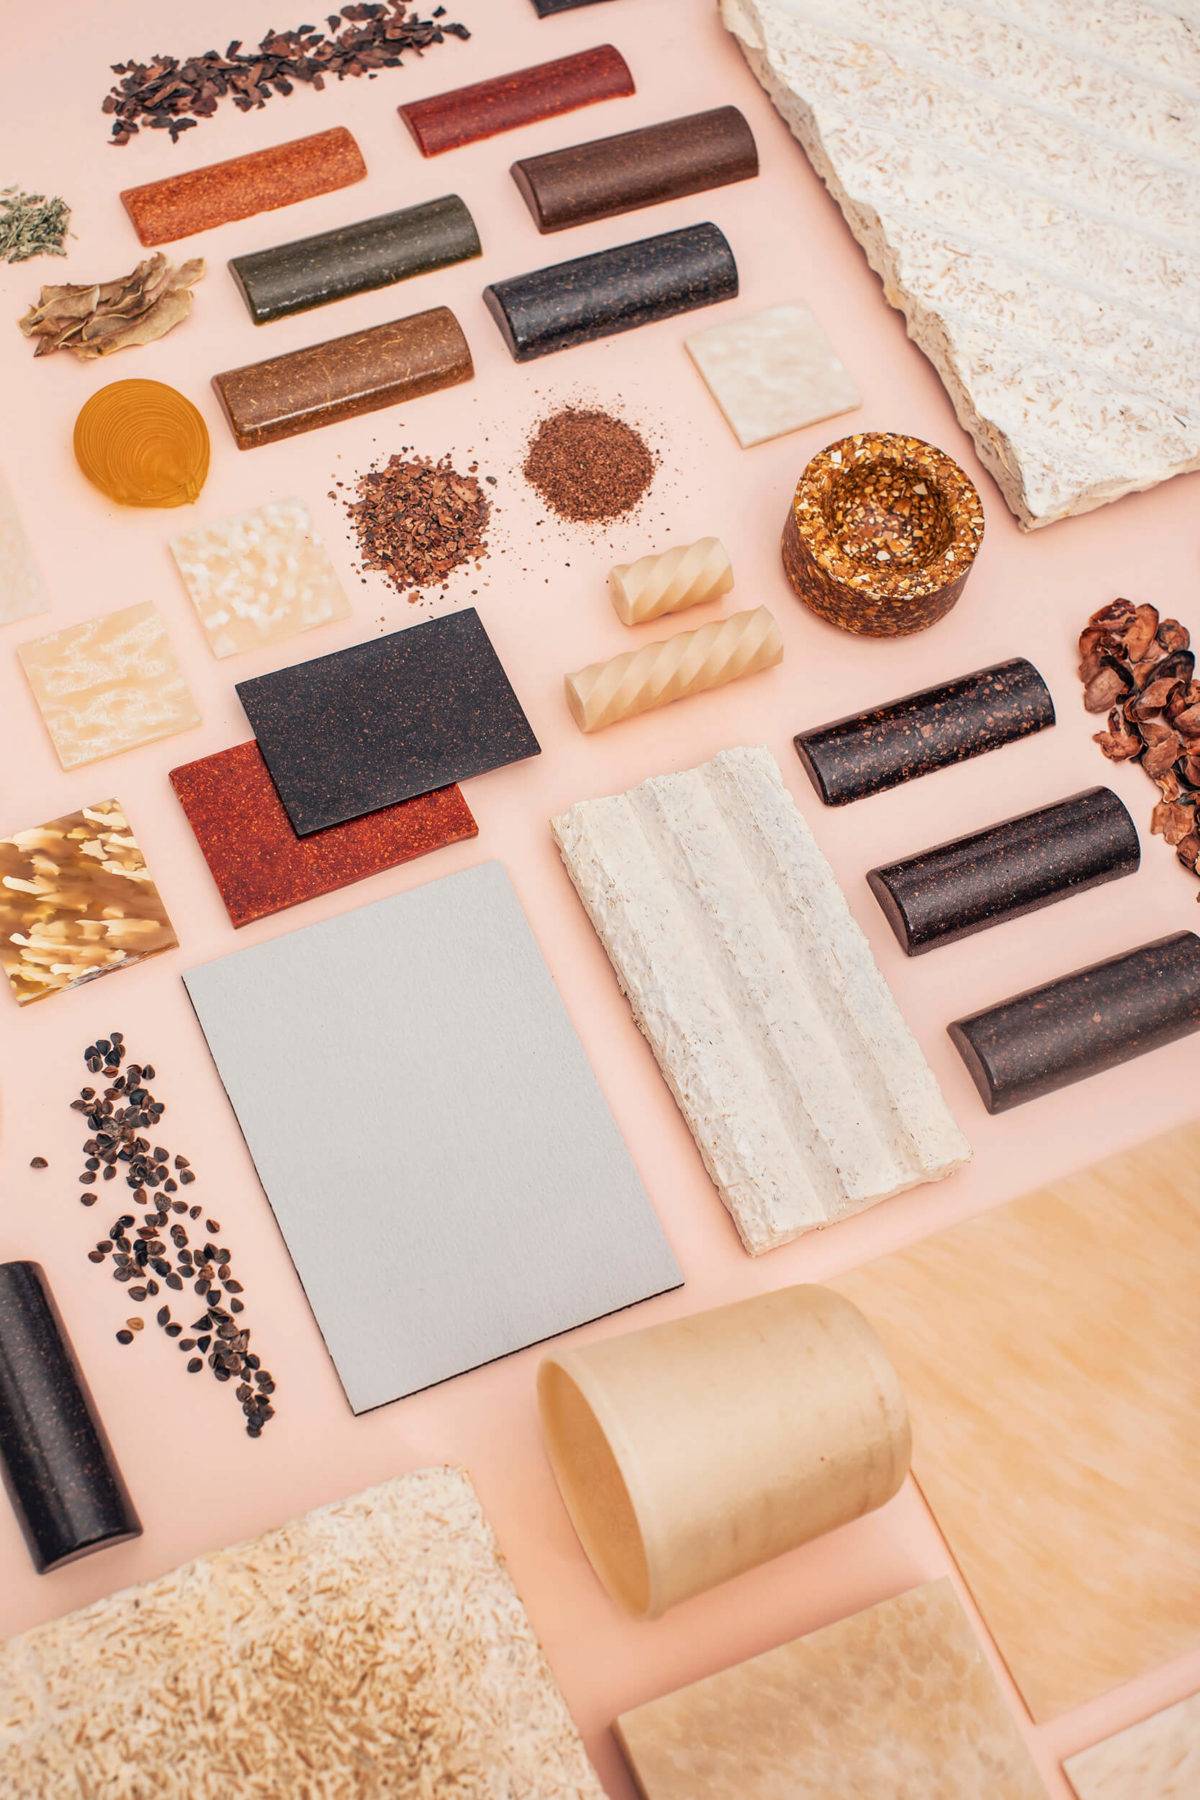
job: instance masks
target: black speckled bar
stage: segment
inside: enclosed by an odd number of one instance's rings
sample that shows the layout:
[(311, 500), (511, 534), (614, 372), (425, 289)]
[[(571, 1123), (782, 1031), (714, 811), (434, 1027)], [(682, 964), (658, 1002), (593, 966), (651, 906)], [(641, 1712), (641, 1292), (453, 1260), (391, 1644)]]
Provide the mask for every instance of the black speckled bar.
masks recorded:
[(907, 956), (921, 954), (1136, 871), (1141, 858), (1137, 830), (1126, 807), (1110, 789), (1097, 787), (868, 872), (867, 880)]
[(995, 1114), (1057, 1090), (1184, 1037), (1200, 1028), (1200, 937), (1186, 930), (1082, 969), (951, 1024), (948, 1032), (969, 1070), (989, 1113)]
[(533, 5), (538, 16), (543, 18), (598, 3), (598, 0), (533, 0)]
[(231, 259), (228, 265), (256, 325), (396, 283), (482, 254), (480, 239), (471, 213), (459, 196), (451, 194), (352, 224)]
[(1028, 660), (1016, 658), (904, 697), (893, 702), (798, 734), (793, 741), (805, 769), (825, 805), (843, 805), (987, 752), (1054, 725), (1054, 704), (1043, 678)]
[(38, 1572), (43, 1573), (97, 1549), (140, 1535), (141, 1527), (40, 1267), (31, 1261), (0, 1263), (0, 1462), (4, 1480)]
[(486, 287), (483, 297), (516, 361), (525, 361), (731, 298), (738, 293), (737, 267), (727, 239), (713, 223), (703, 223), (553, 265)]

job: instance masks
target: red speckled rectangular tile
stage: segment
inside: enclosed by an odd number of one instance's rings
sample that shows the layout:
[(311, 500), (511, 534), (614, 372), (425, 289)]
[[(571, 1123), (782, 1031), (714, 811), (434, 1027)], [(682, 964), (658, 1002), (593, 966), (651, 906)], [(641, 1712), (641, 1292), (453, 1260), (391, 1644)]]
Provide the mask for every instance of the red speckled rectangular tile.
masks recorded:
[(607, 44), (398, 107), (398, 111), (424, 156), (428, 157), (544, 119), (611, 98), (632, 95), (636, 87), (624, 58), (613, 46)]
[(343, 127), (335, 128), (123, 191), (120, 196), (142, 244), (151, 247), (352, 185), (366, 176), (366, 165), (353, 135)]
[(246, 742), (170, 771), (170, 778), (235, 929), (477, 834), (477, 824), (458, 786), (448, 786), (302, 838), (295, 834), (255, 741)]

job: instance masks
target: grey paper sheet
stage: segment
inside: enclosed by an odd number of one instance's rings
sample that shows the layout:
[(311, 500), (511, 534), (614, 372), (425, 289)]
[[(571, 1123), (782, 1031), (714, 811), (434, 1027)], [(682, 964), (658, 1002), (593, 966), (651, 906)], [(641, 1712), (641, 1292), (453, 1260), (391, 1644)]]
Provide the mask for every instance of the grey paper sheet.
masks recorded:
[(494, 861), (197, 967), (183, 979), (353, 1412), (358, 1414), (681, 1284), (682, 1278), (506, 874)]

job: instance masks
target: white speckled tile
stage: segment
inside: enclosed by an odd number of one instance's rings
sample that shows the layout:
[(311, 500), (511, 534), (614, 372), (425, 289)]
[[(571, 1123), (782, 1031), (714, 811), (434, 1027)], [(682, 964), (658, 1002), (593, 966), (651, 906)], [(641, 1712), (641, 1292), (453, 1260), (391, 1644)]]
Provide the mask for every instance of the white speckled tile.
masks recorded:
[(1067, 1759), (1063, 1765), (1079, 1800), (1194, 1800), (1200, 1793), (1200, 1694), (1196, 1694)]
[(860, 406), (862, 397), (854, 380), (838, 358), (826, 334), (807, 304), (797, 303), (771, 307), (745, 317), (706, 328), (685, 340), (689, 354), (744, 449)]
[(350, 614), (350, 606), (326, 551), (313, 530), (308, 508), (298, 500), (287, 498), (174, 537), (170, 547), (215, 656), (222, 658), (290, 637)]
[(0, 625), (49, 610), (49, 600), (13, 495), (2, 473), (0, 473)]
[(142, 602), (21, 644), (17, 651), (64, 770), (178, 733), (201, 722), (162, 618), (151, 602)]

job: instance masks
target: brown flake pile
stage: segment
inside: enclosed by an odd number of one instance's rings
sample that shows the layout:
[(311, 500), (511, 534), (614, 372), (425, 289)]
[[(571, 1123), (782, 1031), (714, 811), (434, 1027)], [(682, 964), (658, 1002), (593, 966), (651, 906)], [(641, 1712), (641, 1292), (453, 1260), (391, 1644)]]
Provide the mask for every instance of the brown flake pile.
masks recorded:
[(570, 406), (552, 414), (537, 425), (528, 445), (522, 473), (550, 510), (559, 517), (576, 523), (602, 523), (615, 520), (633, 509), (641, 501), (655, 477), (656, 458), (640, 434), (626, 422), (602, 410)]
[(344, 502), (356, 538), (362, 567), (379, 571), (414, 604), (429, 587), (444, 587), (451, 573), (469, 563), (479, 568), (487, 553), (486, 536), (492, 509), (473, 463), (465, 474), (455, 470), (448, 455), (437, 460), (404, 452), (392, 455), (386, 463), (357, 477), (353, 498)]
[(1200, 683), (1194, 679), (1195, 663), (1188, 630), (1175, 619), (1161, 619), (1156, 607), (1119, 598), (1093, 614), (1080, 638), (1080, 676), (1085, 684), (1084, 705), (1090, 713), (1108, 712), (1108, 727), (1094, 737), (1107, 758), (1115, 762), (1138, 759), (1162, 795), (1152, 814), (1151, 829), (1175, 847), (1179, 861), (1200, 875)]
[(325, 30), (308, 23), (283, 31), (270, 31), (253, 50), (243, 50), (241, 40), (230, 42), (223, 55), (212, 49), (180, 58), (159, 53), (148, 64), (132, 61), (111, 65), (119, 79), (105, 98), (101, 111), (113, 117), (111, 143), (124, 146), (141, 128), (167, 129), (173, 142), (202, 118), (211, 117), (225, 97), (243, 112), (263, 106), (269, 99), (291, 95), (297, 82), (322, 89), (327, 78), (372, 77), (381, 69), (401, 66), (404, 52), (420, 52), (452, 36), (465, 41), (471, 34), (465, 25), (443, 21), (445, 8), (438, 4), (428, 20), (410, 15), (410, 0), (388, 0), (383, 4), (352, 3), (325, 17)]
[[(275, 1381), (251, 1347), (251, 1331), (241, 1323), (243, 1286), (233, 1275), (230, 1251), (217, 1242), (221, 1224), (180, 1194), (197, 1180), (187, 1157), (175, 1154), (143, 1133), (157, 1130), (166, 1106), (147, 1087), (156, 1074), (152, 1065), (126, 1064), (123, 1033), (114, 1031), (85, 1048), (84, 1061), (90, 1073), (109, 1081), (103, 1093), (85, 1085), (70, 1106), (84, 1115), (89, 1134), (84, 1143), (80, 1201), (86, 1208), (98, 1204), (98, 1188), (123, 1174), (135, 1206), (143, 1210), (140, 1225), (135, 1214), (120, 1213), (87, 1256), (98, 1267), (111, 1262), (112, 1279), (123, 1287), (129, 1302), (148, 1307), (156, 1302), (155, 1322), (187, 1359), (187, 1372), (197, 1374), (207, 1365), (218, 1383), (234, 1383), (250, 1438), (258, 1438), (273, 1415)], [(171, 1296), (190, 1292), (198, 1299), (177, 1302), (189, 1313), (198, 1303), (201, 1315), (185, 1325), (173, 1320)], [(117, 1342), (128, 1346), (144, 1328), (145, 1318), (137, 1312), (116, 1333)], [(202, 1219), (203, 1244), (193, 1249), (189, 1229)]]
[(138, 264), (129, 275), (101, 284), (43, 285), (38, 300), (17, 323), (26, 337), (36, 339), (35, 356), (43, 356), (65, 348), (81, 359), (93, 359), (125, 348), (143, 345), (162, 338), (190, 314), (193, 285), (205, 275), (204, 260), (195, 259), (174, 267), (161, 252)]

